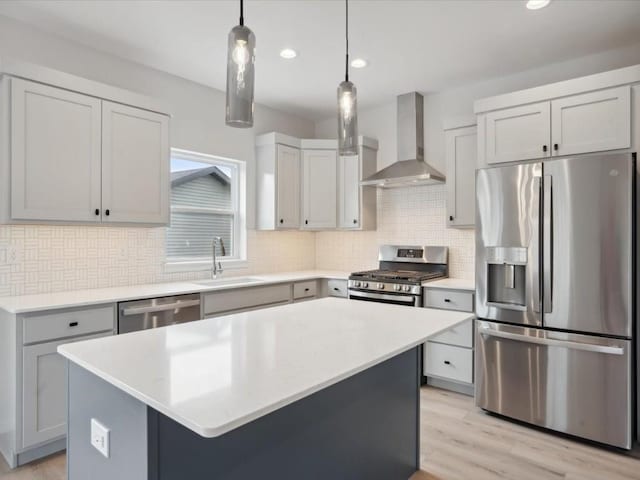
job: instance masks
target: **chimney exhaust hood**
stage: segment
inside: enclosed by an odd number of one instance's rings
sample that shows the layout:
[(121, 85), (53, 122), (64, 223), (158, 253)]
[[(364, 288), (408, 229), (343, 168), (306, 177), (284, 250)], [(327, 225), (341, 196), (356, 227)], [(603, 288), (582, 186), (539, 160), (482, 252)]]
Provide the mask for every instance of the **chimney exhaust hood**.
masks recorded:
[(384, 188), (390, 188), (408, 186), (443, 184), (446, 177), (439, 171), (424, 161), (424, 136), (423, 121), (424, 117), (423, 96), (417, 92), (413, 92), (397, 96), (397, 140), (398, 160), (389, 166), (379, 171), (360, 182), (364, 186), (374, 186)]

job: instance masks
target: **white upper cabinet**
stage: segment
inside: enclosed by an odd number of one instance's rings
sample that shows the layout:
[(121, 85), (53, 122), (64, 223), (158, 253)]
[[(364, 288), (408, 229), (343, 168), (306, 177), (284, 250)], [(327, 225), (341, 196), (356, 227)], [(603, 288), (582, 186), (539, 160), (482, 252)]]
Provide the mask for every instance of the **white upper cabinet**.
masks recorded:
[(284, 145), (277, 145), (277, 152), (277, 224), (279, 228), (298, 228), (300, 225), (300, 153), (299, 149)]
[(486, 115), (486, 163), (496, 163), (541, 158), (550, 156), (550, 105), (548, 101), (534, 104), (527, 105), (491, 112)]
[(300, 225), (300, 151), (293, 138), (274, 134), (268, 134), (258, 137), (256, 151), (256, 228), (264, 230), (285, 229), (298, 229)]
[(302, 176), (302, 203), (303, 207), (302, 218), (302, 229), (326, 229), (337, 228), (337, 150), (304, 150), (302, 160), (303, 167)]
[(104, 101), (102, 109), (103, 136), (102, 141), (102, 220), (106, 222), (152, 224), (168, 224), (169, 204), (169, 167), (168, 116), (110, 102)]
[(9, 79), (11, 94), (10, 124), (11, 218), (16, 220), (71, 221), (83, 222), (100, 220), (101, 162), (101, 100), (92, 97), (20, 79)]
[(631, 144), (631, 106), (630, 85), (577, 95), (551, 101), (551, 118), (553, 155), (566, 155), (629, 148)]
[[(0, 223), (111, 223), (145, 225), (166, 225), (169, 220), (169, 116), (152, 110), (162, 111), (162, 106), (147, 97), (34, 65), (12, 63), (4, 64), (0, 84), (1, 101), (0, 130)], [(28, 75), (29, 80), (19, 78)]]
[(256, 137), (256, 228), (266, 230), (287, 229), (330, 230), (334, 229), (367, 230), (376, 228), (376, 187), (361, 187), (360, 180), (376, 172), (377, 141), (364, 137), (359, 137), (359, 150), (357, 156), (337, 157), (337, 141), (324, 139), (300, 139), (273, 132)]
[(632, 130), (640, 117), (640, 104), (637, 99), (640, 82), (640, 64), (623, 68), (478, 100), (474, 104), (478, 128), (478, 167), (483, 168), (490, 164), (560, 156), (620, 150), (635, 151), (640, 145), (640, 134)]
[(445, 130), (447, 202), (447, 225), (457, 227), (472, 227), (475, 223), (475, 175), (477, 159), (477, 130), (475, 126), (456, 128)]
[(355, 154), (354, 156), (340, 156), (338, 159), (338, 227), (347, 229), (360, 227), (360, 193), (361, 187), (359, 186), (360, 176), (360, 158)]

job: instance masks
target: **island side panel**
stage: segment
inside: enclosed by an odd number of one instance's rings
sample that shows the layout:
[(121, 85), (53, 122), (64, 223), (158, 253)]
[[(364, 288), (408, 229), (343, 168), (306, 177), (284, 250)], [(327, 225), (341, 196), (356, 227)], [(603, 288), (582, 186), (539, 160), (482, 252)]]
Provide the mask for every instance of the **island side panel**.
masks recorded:
[(418, 349), (414, 348), (367, 370), (218, 437), (204, 438), (149, 407), (150, 459), (157, 464), (149, 466), (150, 480), (182, 480), (212, 478), (231, 480), (304, 478), (308, 480), (345, 479), (366, 479), (370, 480), (407, 479), (419, 468), (419, 359)]
[[(147, 406), (139, 401), (72, 362), (67, 361), (68, 383), (68, 413), (67, 446), (68, 480), (146, 480), (148, 476), (148, 463)], [(106, 458), (90, 444), (90, 425), (93, 417), (110, 430), (109, 447), (109, 458)]]

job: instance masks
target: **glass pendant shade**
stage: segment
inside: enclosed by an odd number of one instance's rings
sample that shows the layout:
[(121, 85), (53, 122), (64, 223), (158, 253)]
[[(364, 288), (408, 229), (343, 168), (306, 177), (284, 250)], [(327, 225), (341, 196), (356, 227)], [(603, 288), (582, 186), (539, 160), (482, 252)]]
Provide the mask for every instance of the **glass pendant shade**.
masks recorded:
[(357, 113), (357, 91), (355, 85), (349, 81), (342, 81), (337, 89), (338, 111), (338, 146), (340, 155), (358, 155), (358, 136)]
[(254, 86), (255, 74), (254, 70), (255, 54), (255, 36), (249, 28), (243, 25), (237, 25), (230, 31), (228, 39), (227, 84), (226, 89), (226, 125), (241, 128), (249, 128), (253, 126), (254, 99)]

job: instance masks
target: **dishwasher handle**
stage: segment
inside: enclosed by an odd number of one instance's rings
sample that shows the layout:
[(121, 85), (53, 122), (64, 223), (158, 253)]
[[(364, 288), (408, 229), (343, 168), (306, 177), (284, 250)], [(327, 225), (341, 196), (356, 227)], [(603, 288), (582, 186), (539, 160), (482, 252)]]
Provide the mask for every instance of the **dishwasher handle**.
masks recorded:
[(139, 314), (160, 312), (164, 311), (181, 309), (182, 308), (191, 307), (200, 305), (200, 299), (193, 300), (179, 301), (172, 303), (157, 305), (152, 305), (133, 307), (128, 307), (122, 308), (121, 312), (123, 316), (135, 315)]

